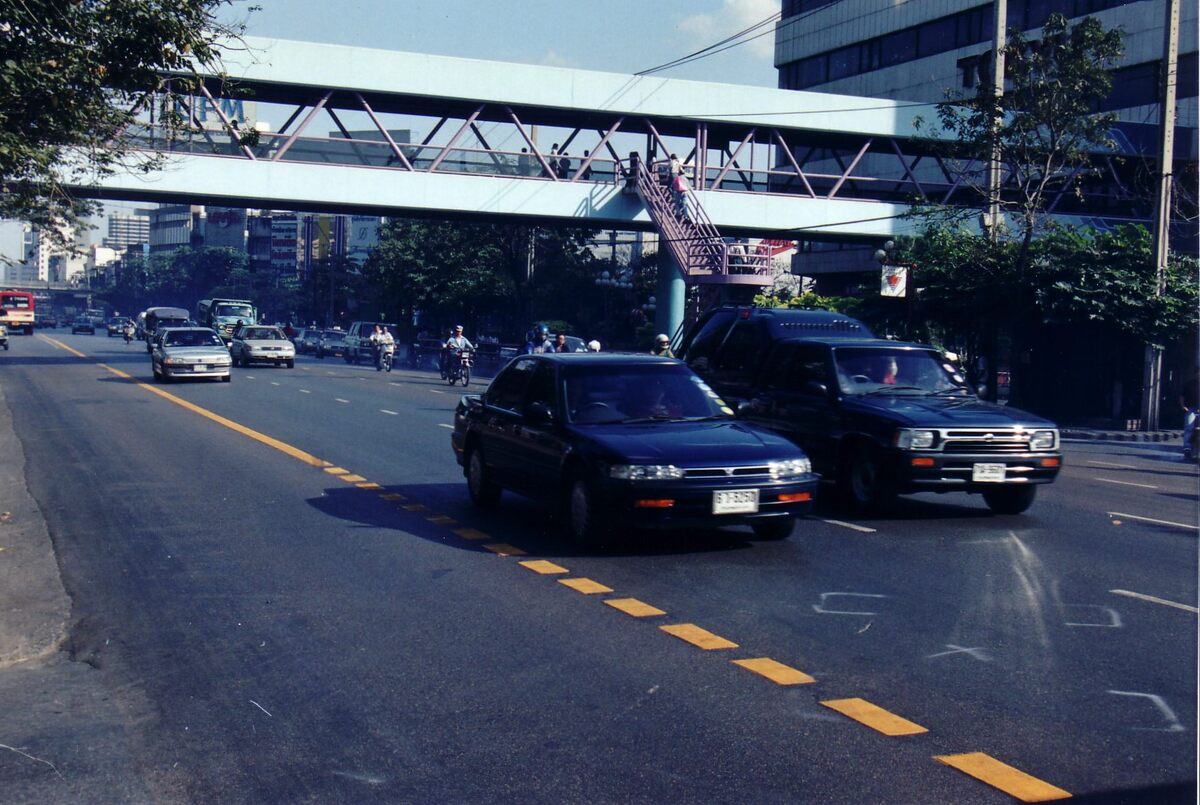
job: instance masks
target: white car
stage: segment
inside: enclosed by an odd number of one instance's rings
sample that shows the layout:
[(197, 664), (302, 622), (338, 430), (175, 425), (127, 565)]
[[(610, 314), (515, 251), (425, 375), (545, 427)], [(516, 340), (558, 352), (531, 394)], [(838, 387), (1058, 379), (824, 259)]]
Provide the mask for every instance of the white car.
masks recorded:
[(225, 382), (230, 382), (232, 361), (222, 340), (212, 329), (195, 327), (165, 328), (154, 340), (151, 352), (152, 371), (156, 380), (167, 381), (178, 378), (219, 378)]
[(249, 368), (252, 362), (272, 363), (294, 369), (295, 359), (295, 347), (279, 327), (250, 325), (239, 328), (234, 334), (229, 349), (233, 362)]

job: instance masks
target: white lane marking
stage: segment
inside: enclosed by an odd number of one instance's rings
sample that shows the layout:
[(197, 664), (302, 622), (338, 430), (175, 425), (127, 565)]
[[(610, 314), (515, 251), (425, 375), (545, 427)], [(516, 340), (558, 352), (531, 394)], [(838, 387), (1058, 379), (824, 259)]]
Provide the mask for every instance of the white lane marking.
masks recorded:
[(1133, 730), (1149, 731), (1180, 732), (1186, 729), (1180, 722), (1177, 716), (1172, 709), (1160, 695), (1146, 693), (1114, 690), (1107, 690), (1111, 694), (1120, 696), (1141, 697), (1149, 699), (1155, 706), (1168, 724), (1166, 727), (1134, 727)]
[(1142, 488), (1154, 489), (1158, 489), (1159, 487), (1152, 485), (1136, 483), (1094, 476), (1093, 480), (1116, 484)]
[(393, 381), (389, 381), (389, 385), (396, 386), (401, 386), (402, 384), (398, 382)]
[(1125, 469), (1137, 469), (1137, 467), (1133, 465), (1120, 464), (1107, 462), (1089, 460), (1085, 463), (1092, 465)]
[(332, 376), (336, 374), (335, 372), (331, 371), (326, 371), (326, 374)]
[(1196, 614), (1200, 614), (1200, 609), (1192, 606), (1171, 601), (1153, 596), (1125, 590), (1117, 589), (1108, 591), (1113, 594), (1132, 598), (1176, 608)]
[(252, 380), (256, 379), (255, 376), (247, 375), (246, 374), (245, 379)]
[(393, 411), (386, 409), (380, 409), (381, 413), (389, 415), (398, 416), (400, 412)]
[(430, 389), (430, 391), (434, 393), (443, 394), (447, 393), (447, 392), (440, 390), (434, 389)]
[(272, 381), (271, 384), (271, 385), (276, 386), (280, 386), (280, 384), (281, 383)]
[(835, 525), (865, 533), (875, 533), (876, 529), (863, 526), (843, 521), (830, 519), (822, 519), (821, 521), (826, 523)]
[(1130, 519), (1192, 530), (1199, 530), (1200, 526), (1180, 523), (1152, 518), (1126, 513), (1116, 512), (1111, 511), (1106, 513), (1111, 517), (1121, 517)]
[(306, 389), (299, 389), (299, 393), (311, 394), (311, 391)]
[(454, 428), (454, 426), (449, 424), (442, 423), (438, 423), (438, 426), (443, 428), (452, 429)]
[(344, 403), (348, 404), (349, 400), (344, 399), (340, 398), (335, 398), (336, 401), (340, 403)]

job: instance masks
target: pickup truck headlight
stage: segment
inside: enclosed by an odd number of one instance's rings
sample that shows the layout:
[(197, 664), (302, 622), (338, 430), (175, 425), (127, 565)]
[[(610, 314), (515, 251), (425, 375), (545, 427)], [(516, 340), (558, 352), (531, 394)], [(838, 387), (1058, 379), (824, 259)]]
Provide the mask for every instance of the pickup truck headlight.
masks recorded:
[(810, 460), (806, 458), (800, 458), (783, 461), (769, 462), (769, 469), (772, 480), (785, 480), (792, 479), (809, 474), (812, 469)]
[(684, 471), (673, 465), (612, 465), (609, 469), (609, 477), (617, 479), (634, 481), (653, 480), (675, 480), (684, 478)]
[(1055, 449), (1058, 445), (1058, 432), (1055, 430), (1040, 430), (1032, 433), (1029, 444), (1030, 450), (1040, 451), (1051, 450)]
[(895, 435), (895, 446), (902, 450), (931, 449), (936, 446), (938, 438), (937, 432), (932, 430), (906, 429), (900, 429)]

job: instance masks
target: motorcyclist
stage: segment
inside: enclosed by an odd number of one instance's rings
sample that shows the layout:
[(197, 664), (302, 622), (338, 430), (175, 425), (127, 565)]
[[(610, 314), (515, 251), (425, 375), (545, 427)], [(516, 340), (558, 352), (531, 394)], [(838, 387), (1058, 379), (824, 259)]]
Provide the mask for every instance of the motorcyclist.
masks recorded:
[(444, 345), (444, 349), (448, 351), (452, 350), (457, 352), (468, 351), (472, 351), (476, 348), (463, 334), (464, 329), (462, 325), (456, 325), (451, 335)]
[(548, 325), (543, 324), (537, 324), (527, 335), (527, 340), (524, 350), (524, 354), (532, 354), (549, 353), (555, 351), (555, 346), (554, 342), (550, 337)]
[(135, 332), (135, 323), (131, 320), (126, 320), (126, 321), (123, 327), (123, 336), (126, 344), (130, 344), (133, 339)]
[(674, 358), (674, 354), (670, 346), (670, 338), (665, 334), (658, 334), (655, 339), (655, 345), (651, 352), (651, 354), (656, 356)]
[(374, 331), (369, 338), (375, 357), (375, 363), (377, 368), (382, 368), (382, 358), (385, 349), (391, 347), (394, 351), (395, 339), (391, 332), (381, 324), (377, 324)]

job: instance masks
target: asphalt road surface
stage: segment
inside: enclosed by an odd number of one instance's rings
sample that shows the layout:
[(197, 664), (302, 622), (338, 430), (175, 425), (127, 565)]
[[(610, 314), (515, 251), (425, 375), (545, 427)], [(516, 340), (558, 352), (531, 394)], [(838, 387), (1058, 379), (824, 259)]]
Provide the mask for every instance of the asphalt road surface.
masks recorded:
[(1082, 802), (1194, 802), (1197, 726), (1197, 471), (1161, 445), (1068, 444), (1064, 472), (1024, 516), (994, 516), (977, 496), (907, 496), (885, 515), (866, 517), (822, 504), (785, 542), (754, 542), (748, 529), (628, 536), (607, 550), (585, 554), (562, 540), (546, 511), (508, 494), (492, 513), (471, 509), (448, 440), (458, 394), (430, 373), (375, 370), (301, 356), (295, 369), (235, 368), (233, 381), (154, 384), (143, 345), (59, 331), (15, 339), (0, 359), (0, 381), (22, 446), (28, 488), (44, 513), (72, 609), (62, 657), (0, 671), (0, 692), (19, 704), (0, 723), (0, 796), (10, 801), (371, 802), (650, 802), (1001, 803), (1069, 795)]

